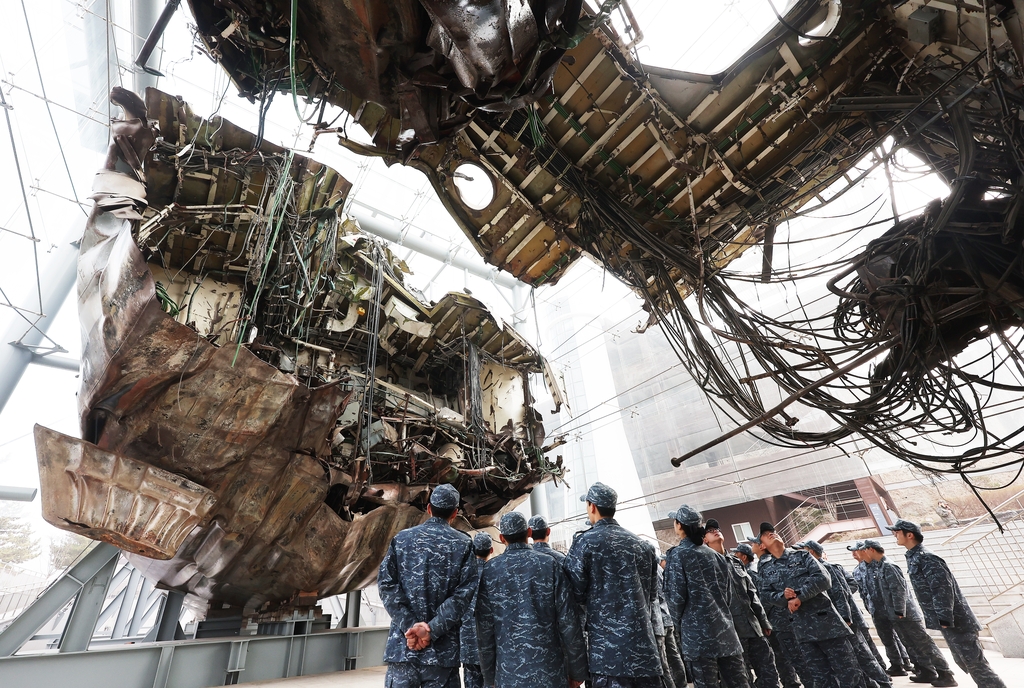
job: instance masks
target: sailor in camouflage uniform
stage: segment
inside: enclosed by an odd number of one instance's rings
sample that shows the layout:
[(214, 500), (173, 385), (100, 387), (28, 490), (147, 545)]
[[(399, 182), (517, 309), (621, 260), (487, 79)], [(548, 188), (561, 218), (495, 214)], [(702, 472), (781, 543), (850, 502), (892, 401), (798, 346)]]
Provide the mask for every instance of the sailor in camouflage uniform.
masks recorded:
[(457, 514), (460, 497), (458, 491), (450, 485), (439, 485), (431, 494), (427, 511), (429, 518), (421, 525), (401, 531), (392, 540), (378, 571), (378, 588), (383, 604), (392, 618), (383, 660), (388, 664), (385, 686), (389, 688), (459, 688), (459, 630), (477, 587), (478, 578), (471, 538), (450, 526)]
[(662, 555), (659, 559), (658, 579), (660, 592), (659, 597), (662, 619), (665, 629), (665, 652), (670, 672), (671, 681), (675, 688), (686, 688), (688, 681), (685, 666), (678, 643), (678, 633), (674, 625), (667, 603), (667, 599), (664, 592), (664, 571), (666, 556)]
[[(802, 676), (805, 686), (811, 686), (810, 682), (811, 678), (803, 658), (802, 650), (792, 628), (792, 619), (787, 609), (761, 602), (766, 611), (772, 630), (767, 637), (773, 652), (777, 669), (783, 688), (800, 688)], [(758, 537), (749, 537), (733, 551), (742, 559), (750, 556), (750, 561), (745, 561), (747, 571), (754, 583), (760, 599), (762, 594), (760, 584), (760, 569), (753, 566), (753, 561), (759, 561), (759, 568), (770, 556)]]
[(657, 555), (653, 547), (619, 525), (614, 519), (617, 495), (613, 489), (602, 483), (594, 483), (582, 500), (587, 503), (588, 518), (594, 526), (577, 534), (563, 564), (572, 586), (574, 598), (585, 610), (591, 688), (661, 688), (661, 661), (652, 622), (652, 606), (657, 604)]
[[(755, 585), (739, 558), (726, 555), (723, 536), (717, 519), (709, 519), (705, 525), (704, 544), (725, 557), (730, 565), (732, 592), (730, 613), (743, 650), (742, 656), (746, 665), (748, 678), (753, 688), (779, 688), (779, 678), (774, 655), (766, 636), (771, 634), (771, 626), (756, 591)], [(756, 678), (751, 678), (751, 670)]]
[(811, 680), (803, 682), (818, 688), (849, 688), (866, 686), (865, 679), (858, 665), (850, 640), (852, 632), (837, 612), (827, 593), (831, 586), (831, 576), (808, 552), (787, 548), (771, 524), (764, 523), (761, 529), (761, 539), (771, 556), (760, 566), (761, 598), (763, 603), (788, 610), (791, 616), (793, 629), (800, 643)]
[(538, 552), (549, 556), (555, 559), (561, 565), (564, 561), (566, 555), (552, 548), (548, 542), (550, 535), (550, 528), (545, 518), (541, 515), (534, 515), (529, 519), (528, 523), (531, 530), (532, 549)]
[(701, 525), (701, 514), (686, 504), (669, 514), (681, 542), (667, 553), (665, 576), (666, 599), (675, 625), (680, 632), (682, 654), (690, 663), (695, 688), (717, 688), (719, 681), (728, 688), (749, 688), (748, 675), (742, 657), (742, 646), (733, 623), (730, 607), (733, 593), (730, 566), (724, 557), (704, 544), (705, 529)]
[[(475, 610), (476, 606), (476, 594), (474, 594), (460, 630), (460, 656), (463, 666), (463, 682), (464, 688), (484, 688), (485, 684), (481, 670), (476, 632)], [(473, 550), (476, 557), (478, 580), (482, 574), (484, 565), (493, 552), (493, 545), (491, 537), (486, 533), (481, 532), (473, 536)]]
[(903, 572), (884, 557), (884, 548), (876, 540), (865, 540), (864, 551), (869, 560), (867, 584), (874, 586), (873, 595), (876, 609), (881, 609), (892, 623), (895, 630), (905, 645), (909, 654), (916, 666), (917, 673), (911, 680), (918, 683), (930, 682), (935, 686), (945, 687), (958, 685), (949, 668), (948, 664), (936, 645), (925, 629), (923, 616), (910, 591), (910, 587)]
[(867, 645), (873, 645), (869, 638), (866, 642), (858, 632), (855, 619), (863, 620), (854, 600), (843, 566), (827, 561), (822, 545), (814, 540), (810, 540), (793, 546), (797, 549), (804, 549), (820, 563), (830, 575), (832, 584), (828, 594), (836, 609), (844, 621), (854, 632), (851, 643), (859, 664), (868, 681), (869, 687), (882, 686), (891, 686), (891, 679), (886, 673), (880, 658), (876, 659), (875, 655)]
[(941, 631), (958, 666), (972, 677), (979, 688), (1005, 688), (1005, 684), (995, 673), (985, 657), (978, 636), (981, 627), (945, 560), (922, 547), (924, 537), (918, 525), (900, 518), (891, 528), (899, 544), (906, 548), (907, 571), (922, 608), (927, 628)]
[(586, 646), (567, 578), (559, 565), (553, 558), (532, 550), (528, 542), (530, 529), (524, 516), (516, 511), (502, 516), (499, 525), (501, 539), (507, 546), (505, 552), (485, 564), (478, 595), (476, 620), (481, 666), (485, 685), (504, 688), (577, 688), (587, 679)]
[(883, 610), (875, 608), (872, 587), (869, 583), (868, 559), (863, 541), (857, 541), (854, 545), (846, 547), (858, 563), (851, 574), (857, 584), (857, 589), (866, 609), (872, 618), (875, 629), (883, 645), (890, 664), (886, 671), (889, 676), (906, 676), (912, 665), (905, 648), (900, 640)]
[[(840, 565), (827, 561), (827, 557), (823, 555), (819, 560), (825, 564), (831, 574), (840, 574), (846, 582), (846, 588), (850, 594), (848, 601), (851, 617), (853, 633), (858, 636), (871, 653), (878, 665), (885, 671), (886, 663), (876, 645), (873, 641), (870, 634), (870, 628), (867, 624), (853, 596), (859, 589), (859, 584), (855, 576)], [(842, 614), (843, 610), (837, 605), (837, 609)]]

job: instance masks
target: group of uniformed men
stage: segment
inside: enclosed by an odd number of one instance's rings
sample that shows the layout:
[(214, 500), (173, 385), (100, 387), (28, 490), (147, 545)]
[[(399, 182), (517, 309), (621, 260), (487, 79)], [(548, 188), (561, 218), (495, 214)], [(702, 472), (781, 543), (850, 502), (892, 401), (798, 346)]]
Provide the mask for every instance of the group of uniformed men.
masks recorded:
[[(392, 621), (385, 651), (387, 688), (459, 688), (461, 666), (466, 688), (577, 688), (585, 682), (594, 688), (684, 688), (688, 680), (698, 688), (862, 688), (880, 688), (913, 669), (911, 681), (939, 686), (958, 685), (926, 628), (941, 631), (957, 664), (982, 688), (1005, 688), (984, 657), (978, 635), (980, 627), (944, 560), (925, 549), (919, 526), (903, 519), (890, 528), (906, 551), (910, 581), (924, 610), (918, 607), (902, 572), (886, 560), (883, 546), (871, 539), (849, 547), (859, 564), (852, 574), (827, 560), (821, 545), (813, 540), (787, 547), (770, 523), (727, 554), (718, 523), (685, 504), (671, 514), (680, 543), (659, 559), (654, 547), (615, 522), (617, 493), (605, 484), (595, 482), (584, 498), (591, 527), (577, 534), (566, 556), (547, 544), (550, 529), (542, 516), (528, 520), (516, 511), (503, 515), (498, 528), (505, 552), (494, 558), (491, 537), (481, 532), (471, 539), (452, 527), (461, 497), (451, 485), (437, 486), (430, 496), (427, 522), (396, 534), (378, 571), (378, 588)], [(885, 666), (852, 595), (859, 591), (885, 647), (891, 666)]]

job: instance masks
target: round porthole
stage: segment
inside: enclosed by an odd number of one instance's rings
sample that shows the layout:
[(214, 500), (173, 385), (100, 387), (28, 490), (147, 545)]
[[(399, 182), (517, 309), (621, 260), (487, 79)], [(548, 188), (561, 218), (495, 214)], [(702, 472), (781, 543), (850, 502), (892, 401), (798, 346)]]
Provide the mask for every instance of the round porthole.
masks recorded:
[(838, 24), (842, 14), (842, 0), (827, 0), (823, 7), (824, 15), (819, 23), (805, 30), (799, 40), (800, 46), (807, 46), (818, 43), (819, 41), (832, 35)]
[(487, 208), (493, 201), (496, 194), (493, 180), (483, 168), (473, 163), (462, 163), (454, 170), (453, 181), (463, 203), (471, 209), (480, 210)]

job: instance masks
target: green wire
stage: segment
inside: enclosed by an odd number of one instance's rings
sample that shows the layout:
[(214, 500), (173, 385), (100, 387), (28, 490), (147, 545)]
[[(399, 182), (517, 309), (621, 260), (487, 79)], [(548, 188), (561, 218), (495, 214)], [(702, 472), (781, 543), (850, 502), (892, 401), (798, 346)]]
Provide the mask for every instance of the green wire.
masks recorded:
[(291, 0), (290, 34), (289, 49), (289, 67), (291, 91), (294, 109), (299, 120), (305, 122), (303, 115), (300, 112), (297, 100), (297, 95), (295, 69), (295, 49), (296, 35), (297, 13), (297, 0)]

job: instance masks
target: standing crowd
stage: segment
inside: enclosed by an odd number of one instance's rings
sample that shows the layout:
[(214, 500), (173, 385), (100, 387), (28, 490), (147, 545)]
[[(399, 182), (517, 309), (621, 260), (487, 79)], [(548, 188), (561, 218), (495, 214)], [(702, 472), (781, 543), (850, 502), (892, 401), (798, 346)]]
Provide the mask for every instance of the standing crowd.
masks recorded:
[[(566, 556), (548, 545), (550, 530), (543, 517), (508, 513), (499, 520), (499, 534), (506, 551), (494, 557), (491, 537), (481, 532), (472, 539), (452, 527), (461, 497), (451, 485), (441, 485), (431, 493), (427, 522), (396, 534), (380, 567), (377, 581), (381, 597), (392, 619), (385, 652), (386, 688), (460, 688), (460, 667), (466, 688), (577, 688), (585, 682), (593, 688), (684, 688), (690, 681), (697, 688), (878, 688), (891, 685), (891, 677), (911, 675), (911, 682), (941, 686), (958, 686), (943, 656), (926, 629), (940, 631), (956, 663), (982, 688), (1006, 688), (984, 657), (978, 635), (980, 625), (944, 560), (922, 547), (924, 537), (917, 525), (901, 519), (889, 528), (906, 551), (908, 582), (902, 571), (888, 561), (880, 543), (869, 539), (848, 548), (859, 563), (852, 573), (828, 560), (820, 544), (813, 540), (787, 547), (770, 523), (761, 524), (760, 532), (727, 553), (718, 523), (685, 504), (670, 514), (680, 542), (660, 558), (653, 546), (615, 522), (617, 493), (605, 484), (595, 483), (584, 498), (591, 527), (576, 534)], [(852, 596), (858, 592), (884, 645), (888, 667), (871, 639), (868, 626)]]

